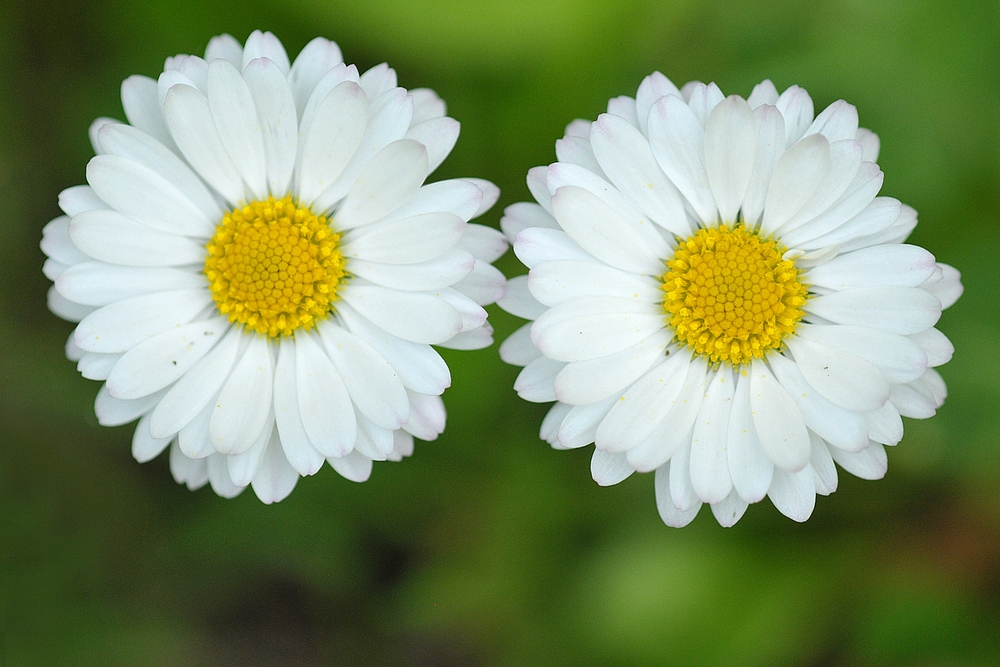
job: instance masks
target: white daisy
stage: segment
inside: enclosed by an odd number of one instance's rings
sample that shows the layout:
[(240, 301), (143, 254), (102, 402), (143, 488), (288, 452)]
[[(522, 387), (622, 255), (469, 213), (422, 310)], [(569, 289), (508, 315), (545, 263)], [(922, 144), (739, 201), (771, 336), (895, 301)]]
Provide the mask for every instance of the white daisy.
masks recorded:
[(78, 323), (66, 351), (85, 377), (104, 381), (95, 408), (102, 425), (119, 425), (139, 419), (131, 447), (138, 462), (148, 461), (167, 448), (174, 478), (194, 489), (208, 482), (219, 495), (233, 497), (249, 485), (268, 504), (288, 496), (300, 475), (314, 475), (325, 461), (348, 480), (366, 481), (374, 460), (399, 460), (413, 451), (413, 437), (431, 441), (445, 429), (445, 410), (440, 395), (450, 383), (449, 368), (431, 345), (470, 350), (490, 345), (492, 332), (483, 307), (502, 295), (504, 278), (491, 264), (508, 246), (500, 232), (467, 222), (490, 208), (500, 193), (492, 183), (472, 178), (423, 183), (453, 148), (460, 129), (432, 90), (397, 88), (395, 72), (383, 63), (360, 75), (354, 65), (344, 65), (338, 45), (320, 37), (309, 43), (292, 64), (277, 37), (257, 31), (242, 46), (228, 34), (211, 39), (204, 58), (184, 55), (168, 58), (159, 80), (133, 75), (121, 85), (127, 124), (99, 118), (90, 129), (96, 155), (87, 166), (87, 184), (63, 191), (58, 201), (65, 214), (44, 228), (45, 274), (56, 283), (48, 295), (52, 312)]
[(518, 330), (500, 346), (503, 360), (524, 367), (514, 387), (526, 401), (557, 401), (542, 423), (541, 437), (558, 449), (596, 444), (591, 470), (599, 485), (617, 484), (635, 471), (654, 471), (658, 511), (667, 525), (685, 526), (707, 502), (722, 525), (734, 525), (749, 505), (767, 496), (782, 513), (800, 522), (810, 517), (817, 493), (830, 494), (837, 486), (835, 463), (856, 476), (874, 480), (886, 473), (885, 445), (896, 445), (904, 432), (900, 417), (927, 418), (942, 404), (947, 391), (935, 367), (949, 361), (954, 348), (933, 325), (962, 292), (958, 272), (919, 247), (902, 243), (916, 225), (916, 211), (894, 199), (876, 196), (884, 179), (876, 163), (880, 141), (859, 124), (855, 107), (839, 100), (814, 118), (811, 97), (796, 85), (779, 94), (769, 80), (757, 85), (748, 99), (725, 97), (715, 84), (689, 83), (680, 91), (659, 72), (644, 79), (635, 98), (616, 97), (596, 122), (574, 121), (556, 144), (558, 163), (530, 170), (527, 183), (537, 202), (508, 206), (501, 224), (530, 274), (511, 280), (499, 306), (533, 322)]

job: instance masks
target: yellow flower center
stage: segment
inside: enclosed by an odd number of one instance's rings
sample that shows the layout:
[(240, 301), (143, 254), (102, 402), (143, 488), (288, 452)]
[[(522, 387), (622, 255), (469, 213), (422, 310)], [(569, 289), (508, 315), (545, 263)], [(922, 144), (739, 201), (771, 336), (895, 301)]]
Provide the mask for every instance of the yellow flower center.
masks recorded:
[(228, 316), (230, 322), (243, 324), (246, 328), (273, 337), (290, 334), (298, 328), (307, 329), (328, 315), (337, 296), (337, 286), (345, 278), (344, 259), (338, 248), (339, 235), (332, 231), (325, 216), (317, 216), (306, 207), (295, 205), (289, 195), (276, 201), (272, 196), (263, 201), (256, 201), (227, 213), (206, 246), (208, 253), (204, 268), (217, 309)]
[(783, 337), (792, 334), (803, 315), (801, 308), (808, 295), (793, 261), (782, 259), (785, 248), (773, 240), (765, 240), (741, 225), (732, 228), (725, 226), (700, 230), (690, 238), (681, 241), (673, 257), (667, 261), (668, 270), (663, 276), (664, 310), (678, 340), (713, 362), (727, 362), (738, 366), (780, 347)]

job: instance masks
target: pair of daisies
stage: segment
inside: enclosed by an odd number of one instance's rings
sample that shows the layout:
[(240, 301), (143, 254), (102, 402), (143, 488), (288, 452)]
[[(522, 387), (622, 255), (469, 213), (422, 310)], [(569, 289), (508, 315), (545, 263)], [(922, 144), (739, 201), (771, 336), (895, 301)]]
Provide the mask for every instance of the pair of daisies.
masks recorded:
[[(878, 137), (859, 126), (856, 109), (841, 100), (815, 116), (808, 93), (794, 86), (779, 94), (767, 80), (745, 100), (696, 81), (679, 90), (658, 72), (644, 79), (635, 96), (614, 98), (596, 122), (574, 121), (556, 144), (557, 163), (527, 173), (534, 202), (509, 205), (498, 230), (471, 222), (498, 201), (499, 189), (472, 177), (424, 183), (457, 142), (459, 126), (432, 90), (398, 88), (395, 72), (383, 64), (360, 74), (333, 42), (317, 37), (292, 62), (275, 36), (257, 31), (242, 46), (228, 34), (211, 40), (204, 56), (169, 57), (158, 80), (133, 75), (121, 85), (126, 123), (99, 118), (89, 132), (95, 151), (84, 184), (60, 193), (61, 215), (46, 226), (42, 243), (52, 312), (78, 324), (66, 347), (84, 377), (104, 382), (94, 406), (102, 425), (137, 421), (131, 451), (141, 463), (168, 451), (173, 477), (193, 490), (207, 483), (221, 496), (233, 497), (249, 485), (264, 503), (279, 501), (326, 462), (348, 480), (365, 481), (375, 461), (400, 460), (444, 430), (449, 369), (433, 346), (475, 350), (493, 344), (485, 306), (492, 303), (528, 321), (499, 347), (503, 360), (522, 367), (514, 388), (526, 401), (556, 402), (541, 425), (541, 437), (560, 450), (595, 444), (591, 472), (600, 485), (616, 484), (636, 471), (655, 471), (656, 506), (667, 525), (684, 526), (708, 502), (720, 524), (731, 525), (766, 494), (787, 517), (805, 521), (820, 495), (837, 488), (836, 464), (861, 478), (880, 478), (886, 469), (885, 449), (902, 439), (902, 417), (929, 418), (945, 399), (945, 385), (933, 368), (949, 360), (953, 347), (933, 325), (962, 290), (958, 272), (904, 241), (916, 224), (916, 212), (894, 199), (879, 196)], [(531, 272), (508, 281), (492, 264), (509, 246)]]

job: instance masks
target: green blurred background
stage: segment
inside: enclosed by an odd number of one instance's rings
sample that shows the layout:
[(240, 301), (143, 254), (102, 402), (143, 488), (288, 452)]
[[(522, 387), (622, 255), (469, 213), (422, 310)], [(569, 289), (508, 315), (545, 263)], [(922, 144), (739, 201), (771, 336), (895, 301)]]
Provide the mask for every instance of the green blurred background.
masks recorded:
[[(381, 0), (2, 0), (0, 11), (0, 511), (3, 518), (3, 637), (7, 666), (434, 665), (672, 665), (685, 666), (1000, 665), (1000, 277), (1000, 3), (944, 0), (727, 2), (614, 0), (401, 1)], [(277, 506), (263, 506), (250, 491), (227, 502), (206, 488), (192, 493), (172, 482), (164, 456), (141, 467), (129, 457), (130, 427), (101, 429), (91, 407), (99, 384), (81, 379), (62, 351), (72, 326), (47, 312), (38, 240), (63, 188), (82, 182), (91, 151), (85, 130), (96, 116), (122, 117), (118, 84), (134, 72), (156, 77), (166, 55), (202, 52), (210, 36), (228, 31), (242, 41), (255, 28), (270, 29), (294, 55), (316, 34), (334, 39), (361, 70), (386, 60), (398, 71), (401, 86), (435, 88), (463, 128), (457, 148), (433, 178), (474, 175), (494, 180), (504, 193), (483, 221), (496, 227), (504, 206), (527, 198), (526, 169), (554, 161), (553, 142), (572, 118), (595, 118), (611, 96), (634, 93), (642, 77), (657, 68), (677, 82), (714, 79), (725, 92), (745, 95), (763, 78), (807, 88), (819, 109), (842, 97), (882, 139), (883, 192), (917, 208), (921, 220), (912, 240), (963, 271), (967, 294), (941, 319), (958, 352), (942, 371), (952, 395), (934, 420), (907, 423), (905, 440), (890, 452), (887, 479), (868, 483), (842, 473), (839, 492), (820, 500), (808, 524), (794, 524), (764, 500), (728, 531), (719, 527), (707, 509), (685, 530), (666, 528), (655, 511), (652, 475), (636, 475), (614, 488), (599, 488), (589, 477), (589, 449), (555, 453), (536, 437), (545, 408), (518, 400), (511, 388), (517, 369), (501, 364), (494, 348), (470, 353), (444, 353), (453, 370), (448, 430), (401, 464), (377, 463), (370, 482), (354, 485), (325, 468)], [(493, 307), (492, 316), (500, 341), (520, 323)], [(525, 271), (509, 253), (498, 264), (509, 276)]]

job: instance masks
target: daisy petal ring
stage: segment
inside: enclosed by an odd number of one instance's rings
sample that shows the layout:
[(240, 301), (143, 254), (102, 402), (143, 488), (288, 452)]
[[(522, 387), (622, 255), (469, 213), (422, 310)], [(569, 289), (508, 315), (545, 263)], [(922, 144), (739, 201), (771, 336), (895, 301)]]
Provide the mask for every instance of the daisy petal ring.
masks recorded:
[(291, 63), (281, 42), (271, 33), (255, 31), (243, 46), (228, 34), (211, 39), (204, 58), (184, 55), (168, 58), (159, 80), (133, 75), (121, 85), (126, 123), (99, 118), (89, 131), (96, 154), (87, 167), (87, 184), (66, 189), (58, 199), (64, 214), (44, 228), (45, 275), (55, 282), (48, 296), (51, 311), (78, 324), (66, 347), (84, 377), (104, 381), (95, 403), (99, 422), (111, 426), (138, 420), (131, 449), (142, 463), (168, 449), (173, 478), (193, 489), (208, 483), (220, 496), (233, 497), (249, 485), (265, 504), (281, 500), (292, 491), (300, 476), (315, 474), (326, 461), (347, 480), (366, 481), (376, 460), (398, 460), (413, 453), (414, 437), (431, 441), (445, 429), (445, 407), (440, 396), (451, 381), (449, 369), (432, 345), (461, 349), (483, 348), (493, 340), (484, 308), (503, 294), (504, 277), (491, 264), (508, 246), (500, 232), (468, 222), (493, 206), (500, 191), (486, 180), (460, 179), (424, 183), (454, 147), (460, 129), (432, 90), (398, 88), (396, 73), (383, 63), (363, 73), (344, 63), (336, 43), (317, 37)]
[(886, 445), (896, 445), (904, 435), (901, 417), (930, 418), (946, 397), (945, 383), (934, 368), (950, 360), (953, 346), (934, 324), (962, 293), (959, 273), (923, 249), (904, 242), (917, 223), (916, 211), (894, 199), (878, 196), (884, 177), (876, 162), (880, 145), (876, 134), (859, 126), (856, 108), (840, 100), (815, 116), (811, 97), (796, 85), (779, 94), (770, 80), (757, 85), (748, 99), (724, 95), (715, 84), (690, 83), (679, 89), (659, 72), (644, 79), (635, 96), (614, 98), (596, 122), (574, 121), (556, 144), (557, 163), (529, 171), (528, 185), (537, 202), (510, 205), (501, 224), (529, 275), (512, 279), (499, 306), (530, 321), (502, 343), (501, 357), (523, 368), (514, 387), (526, 401), (556, 402), (541, 424), (541, 437), (560, 450), (595, 444), (591, 474), (600, 485), (616, 484), (636, 472), (655, 472), (656, 505), (665, 524), (686, 526), (706, 503), (722, 526), (735, 525), (749, 505), (767, 497), (785, 516), (804, 522), (814, 509), (816, 495), (835, 491), (838, 467), (864, 479), (880, 479), (887, 470)]

